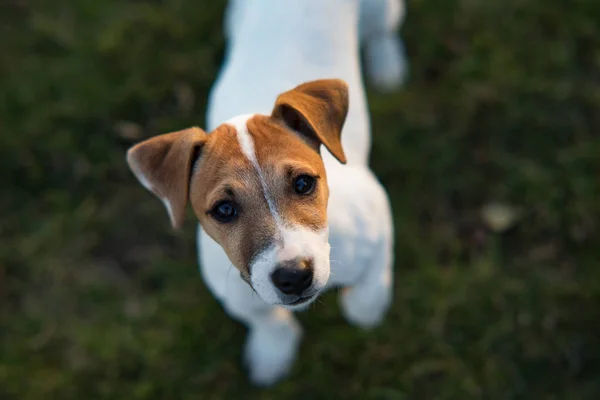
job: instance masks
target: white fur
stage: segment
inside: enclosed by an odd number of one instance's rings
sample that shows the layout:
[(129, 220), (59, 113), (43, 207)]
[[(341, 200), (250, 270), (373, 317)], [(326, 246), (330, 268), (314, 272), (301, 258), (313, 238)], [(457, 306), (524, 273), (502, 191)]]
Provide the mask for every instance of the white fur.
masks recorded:
[(256, 256), (249, 268), (252, 286), (259, 296), (267, 303), (276, 305), (282, 303), (282, 295), (272, 282), (271, 275), (280, 263), (300, 257), (306, 257), (313, 260), (314, 273), (311, 287), (306, 290), (312, 295), (316, 295), (325, 288), (330, 274), (329, 252), (330, 248), (327, 231), (316, 232), (300, 225), (289, 224), (283, 220), (278, 211), (273, 197), (269, 190), (267, 183), (257, 158), (253, 139), (248, 131), (247, 122), (254, 114), (234, 117), (226, 122), (236, 128), (237, 136), (242, 152), (254, 167), (262, 187), (264, 197), (277, 227), (277, 234), (280, 240), (276, 241)]
[[(366, 61), (373, 63), (379, 56), (388, 65), (379, 69), (371, 68), (371, 74), (387, 87), (397, 85), (402, 53), (393, 43), (381, 44), (395, 36), (401, 17), (396, 5), (402, 0), (230, 0), (226, 22), (227, 50), (225, 63), (210, 95), (207, 119), (209, 131), (236, 116), (251, 113), (270, 114), (277, 95), (307, 81), (325, 78), (341, 78), (349, 84), (349, 110), (342, 136), (342, 142), (349, 164), (342, 167), (327, 151), (323, 152), (330, 190), (328, 213), (329, 231), (321, 234), (291, 229), (283, 224), (283, 244), (281, 248), (268, 248), (253, 266), (257, 275), (252, 281), (255, 286), (267, 285), (259, 297), (241, 278), (220, 246), (199, 228), (199, 254), (202, 275), (210, 289), (230, 315), (248, 326), (249, 332), (245, 350), (245, 357), (251, 380), (258, 385), (270, 385), (286, 375), (292, 366), (301, 336), (299, 325), (289, 310), (263, 300), (271, 300), (266, 278), (276, 260), (309, 251), (315, 256), (327, 257), (315, 251), (317, 241), (329, 239), (331, 267), (329, 280), (324, 274), (314, 279), (327, 282), (327, 287), (341, 286), (340, 303), (344, 314), (350, 322), (365, 328), (374, 326), (382, 320), (391, 301), (393, 281), (393, 222), (387, 194), (367, 166), (370, 149), (370, 125), (360, 66), (359, 36), (368, 49), (380, 55)], [(240, 137), (240, 145), (248, 154), (252, 154), (247, 138)], [(241, 118), (233, 121), (239, 126)]]
[(251, 266), (251, 281), (258, 294), (267, 302), (273, 304), (281, 304), (281, 296), (271, 281), (270, 277), (278, 263), (299, 257), (309, 257), (313, 259), (314, 274), (311, 286), (307, 291), (314, 296), (310, 301), (314, 300), (317, 294), (326, 287), (330, 274), (330, 263), (329, 258), (330, 246), (325, 232), (316, 232), (300, 227), (295, 228), (284, 228), (280, 230), (282, 240), (274, 243), (258, 255)]
[(255, 323), (250, 331), (245, 350), (245, 364), (249, 367), (252, 381), (264, 386), (273, 384), (279, 379), (289, 373), (299, 346), (302, 330), (300, 326), (289, 311), (281, 308), (274, 308), (271, 312), (267, 313), (260, 321)]

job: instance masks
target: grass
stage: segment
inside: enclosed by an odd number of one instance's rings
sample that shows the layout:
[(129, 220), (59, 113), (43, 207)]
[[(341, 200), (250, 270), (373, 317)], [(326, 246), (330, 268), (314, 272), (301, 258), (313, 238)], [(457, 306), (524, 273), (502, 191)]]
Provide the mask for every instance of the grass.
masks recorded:
[[(299, 316), (306, 330), (302, 351), (290, 378), (269, 391), (251, 388), (239, 363), (245, 328), (228, 318), (204, 286), (197, 269), (192, 218), (181, 233), (172, 233), (161, 204), (138, 185), (124, 163), (124, 151), (139, 139), (204, 121), (206, 95), (220, 66), (223, 49), (221, 29), (222, 1), (174, 0), (140, 2), (12, 0), (0, 5), (0, 57), (0, 187), (0, 327), (0, 397), (8, 399), (300, 398), (421, 399), (597, 399), (600, 395), (600, 284), (599, 251), (600, 183), (600, 4), (595, 0), (409, 1), (407, 22), (402, 31), (410, 57), (411, 75), (408, 85), (396, 94), (369, 93), (374, 139), (372, 166), (391, 194), (396, 219), (397, 251), (395, 303), (384, 325), (369, 334), (348, 326), (339, 314), (334, 293), (328, 293), (312, 310)], [(518, 219), (507, 230), (494, 231), (482, 216), (481, 207), (498, 203), (518, 211)]]

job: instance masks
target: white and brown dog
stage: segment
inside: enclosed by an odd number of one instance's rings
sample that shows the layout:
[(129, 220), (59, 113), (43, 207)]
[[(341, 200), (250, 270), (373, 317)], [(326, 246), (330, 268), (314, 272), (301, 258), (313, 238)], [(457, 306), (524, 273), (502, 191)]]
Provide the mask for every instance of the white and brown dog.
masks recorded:
[[(403, 76), (402, 48), (395, 34), (402, 17), (402, 4), (395, 0), (231, 0), (226, 17), (226, 34), (229, 41), (225, 65), (211, 93), (207, 121), (210, 134), (195, 127), (151, 138), (129, 149), (127, 159), (131, 169), (143, 185), (163, 200), (174, 227), (181, 226), (189, 202), (199, 220), (198, 239), (201, 271), (207, 285), (231, 316), (249, 326), (245, 355), (253, 383), (270, 385), (288, 373), (300, 343), (301, 330), (291, 311), (304, 308), (328, 287), (341, 287), (341, 308), (349, 321), (361, 327), (373, 327), (382, 320), (392, 297), (393, 225), (387, 194), (369, 168), (370, 126), (360, 67), (359, 42), (365, 43), (369, 75), (380, 88), (396, 87)], [(320, 154), (321, 144), (329, 151)]]

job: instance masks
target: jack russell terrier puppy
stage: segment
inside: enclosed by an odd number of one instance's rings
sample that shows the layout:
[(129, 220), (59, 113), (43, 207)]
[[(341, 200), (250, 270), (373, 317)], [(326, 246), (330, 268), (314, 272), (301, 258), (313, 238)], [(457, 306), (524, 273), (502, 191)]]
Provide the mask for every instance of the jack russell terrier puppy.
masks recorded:
[(228, 313), (250, 328), (244, 355), (251, 379), (257, 385), (271, 385), (289, 372), (300, 344), (301, 329), (292, 312), (305, 308), (329, 287), (340, 287), (341, 310), (349, 322), (367, 329), (380, 323), (391, 301), (393, 281), (393, 222), (388, 196), (367, 165), (370, 148), (370, 124), (360, 68), (360, 42), (364, 43), (369, 75), (378, 88), (393, 88), (401, 83), (404, 68), (401, 45), (396, 32), (404, 11), (399, 0), (233, 0), (229, 4), (224, 25), (228, 43), (225, 65), (210, 95), (207, 123), (209, 134), (196, 127), (160, 135), (135, 145), (127, 153), (128, 164), (139, 181), (165, 203), (173, 227), (181, 227), (188, 202), (199, 221), (198, 234), (199, 258), (203, 280)]

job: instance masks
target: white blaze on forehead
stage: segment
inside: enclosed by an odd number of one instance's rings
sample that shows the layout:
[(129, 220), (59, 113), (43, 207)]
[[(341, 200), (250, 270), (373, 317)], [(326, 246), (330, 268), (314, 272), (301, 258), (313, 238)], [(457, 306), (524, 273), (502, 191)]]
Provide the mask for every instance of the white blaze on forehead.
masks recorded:
[(239, 144), (243, 153), (253, 166), (257, 173), (262, 187), (264, 196), (267, 202), (270, 211), (279, 227), (282, 227), (282, 221), (276, 209), (274, 200), (268, 189), (266, 181), (257, 159), (254, 143), (254, 141), (247, 128), (247, 121), (252, 118), (255, 114), (248, 114), (235, 117), (226, 122), (226, 123), (235, 127)]

